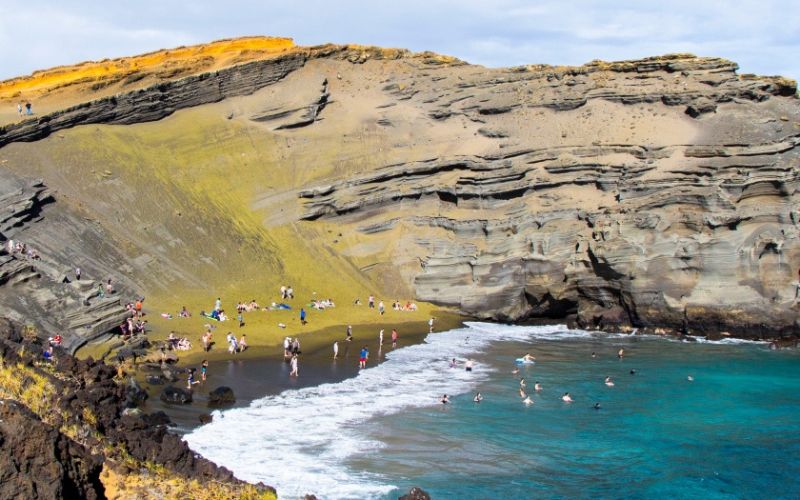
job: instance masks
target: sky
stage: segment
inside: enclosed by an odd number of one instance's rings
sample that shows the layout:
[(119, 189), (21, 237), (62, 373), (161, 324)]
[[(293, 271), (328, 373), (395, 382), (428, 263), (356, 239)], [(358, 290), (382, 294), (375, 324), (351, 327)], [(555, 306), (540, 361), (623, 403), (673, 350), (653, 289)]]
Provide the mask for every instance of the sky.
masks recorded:
[(577, 65), (596, 59), (617, 60), (680, 52), (723, 57), (739, 63), (741, 73), (800, 77), (800, 3), (780, 0), (690, 0), (601, 0), (593, 1), (571, 0), (404, 0), (400, 1), (300, 0), (215, 0), (119, 0), (0, 0), (0, 80), (53, 66), (142, 53), (159, 49), (248, 35), (290, 36), (299, 45), (315, 45), (329, 42), (401, 47), (417, 51), (429, 50), (491, 67), (541, 63)]

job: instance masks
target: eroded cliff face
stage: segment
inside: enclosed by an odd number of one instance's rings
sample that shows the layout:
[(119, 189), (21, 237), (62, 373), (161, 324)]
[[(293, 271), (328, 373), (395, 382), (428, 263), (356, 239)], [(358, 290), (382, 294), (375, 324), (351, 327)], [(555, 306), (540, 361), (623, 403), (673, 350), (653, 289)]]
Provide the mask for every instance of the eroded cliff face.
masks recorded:
[[(585, 327), (657, 327), (748, 336), (794, 335), (798, 332), (795, 278), (799, 264), (797, 195), (800, 112), (794, 81), (776, 77), (739, 76), (734, 63), (722, 59), (677, 55), (613, 63), (595, 62), (576, 68), (537, 66), (490, 70), (440, 56), (358, 47), (327, 46), (293, 51), (99, 99), (5, 127), (0, 134), (0, 161), (18, 177), (40, 177), (54, 199), (43, 211), (59, 215), (59, 204), (92, 220), (94, 231), (113, 243), (113, 254), (99, 253), (97, 260), (111, 272), (118, 255), (125, 262), (127, 285), (147, 292), (219, 286), (222, 276), (280, 275), (315, 290), (325, 287), (358, 296), (379, 289), (385, 296), (414, 294), (418, 299), (451, 306), (473, 316), (509, 321), (540, 317), (573, 319)], [(274, 286), (266, 277), (257, 286)]]

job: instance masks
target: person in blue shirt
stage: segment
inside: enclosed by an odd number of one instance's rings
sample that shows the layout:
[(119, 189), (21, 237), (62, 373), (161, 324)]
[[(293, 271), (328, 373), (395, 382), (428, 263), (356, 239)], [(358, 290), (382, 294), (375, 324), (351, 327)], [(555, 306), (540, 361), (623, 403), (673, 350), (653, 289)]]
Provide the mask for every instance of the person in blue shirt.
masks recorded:
[(369, 353), (368, 350), (367, 345), (363, 346), (360, 352), (359, 361), (359, 367), (361, 368), (365, 368)]
[(300, 313), (300, 320), (302, 325), (305, 325), (306, 323), (306, 313), (304, 309), (305, 308), (301, 308)]

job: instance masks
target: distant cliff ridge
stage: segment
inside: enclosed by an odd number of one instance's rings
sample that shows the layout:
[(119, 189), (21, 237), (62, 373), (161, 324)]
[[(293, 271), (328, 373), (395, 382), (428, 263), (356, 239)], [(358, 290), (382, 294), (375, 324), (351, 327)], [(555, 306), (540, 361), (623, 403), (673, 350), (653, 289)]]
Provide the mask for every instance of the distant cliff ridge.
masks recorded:
[[(0, 288), (0, 303), (19, 314), (57, 309), (53, 294), (80, 298), (81, 291), (56, 283), (58, 271), (73, 265), (57, 248), (83, 249), (103, 274), (118, 276), (122, 285), (156, 295), (220, 285), (228, 269), (247, 275), (282, 275), (317, 288), (316, 278), (292, 267), (291, 261), (314, 263), (317, 274), (349, 280), (343, 294), (379, 290), (384, 297), (407, 294), (483, 318), (512, 321), (541, 317), (570, 320), (586, 328), (642, 327), (752, 337), (795, 336), (800, 330), (796, 297), (800, 262), (798, 189), (800, 117), (796, 83), (785, 78), (737, 75), (735, 62), (682, 54), (610, 63), (596, 61), (580, 67), (529, 66), (492, 70), (434, 54), (365, 47), (330, 45), (310, 48), (289, 46), (250, 59), (244, 51), (204, 72), (200, 68), (106, 96), (89, 82), (58, 91), (38, 88), (43, 112), (29, 119), (2, 115), (0, 160), (6, 166), (3, 203), (17, 215), (2, 233), (51, 249), (37, 277), (24, 278), (14, 257), (0, 267), (9, 277)], [(79, 316), (96, 318), (88, 326), (72, 327), (83, 338), (101, 334), (115, 316), (88, 297)], [(226, 237), (208, 238), (212, 226)], [(94, 241), (115, 242), (102, 250)], [(6, 99), (7, 108), (24, 95)]]

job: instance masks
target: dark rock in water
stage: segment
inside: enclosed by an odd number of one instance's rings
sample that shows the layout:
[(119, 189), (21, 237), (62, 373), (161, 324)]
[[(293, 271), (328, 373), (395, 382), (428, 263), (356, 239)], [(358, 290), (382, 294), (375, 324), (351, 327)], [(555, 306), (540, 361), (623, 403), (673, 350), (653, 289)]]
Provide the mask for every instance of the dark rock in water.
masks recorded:
[(189, 404), (193, 400), (191, 391), (174, 387), (175, 386), (168, 386), (162, 390), (160, 397), (161, 400), (169, 404)]
[(75, 498), (94, 499), (105, 498), (103, 486), (100, 481), (102, 462), (83, 447), (41, 420), (34, 414), (22, 406), (10, 400), (0, 400), (0, 498)]
[(429, 494), (420, 488), (416, 487), (412, 487), (407, 495), (400, 496), (398, 500), (430, 500), (431, 498)]
[(148, 384), (155, 385), (163, 385), (165, 382), (164, 378), (158, 375), (148, 375), (145, 380)]
[(142, 363), (138, 365), (137, 366), (137, 370), (141, 371), (150, 372), (154, 372), (161, 371), (162, 367), (159, 363)]
[(211, 423), (213, 420), (213, 416), (210, 414), (200, 414), (198, 417), (200, 424), (204, 425), (205, 424)]
[(172, 423), (167, 415), (163, 411), (160, 411), (150, 414), (144, 416), (143, 419), (148, 426), (167, 426), (172, 425)]
[(148, 398), (148, 394), (139, 384), (135, 379), (131, 377), (126, 387), (126, 407), (131, 408), (138, 406)]
[(214, 406), (232, 404), (236, 401), (234, 393), (232, 389), (226, 386), (222, 386), (217, 388), (210, 392), (208, 398), (208, 402), (209, 406)]

